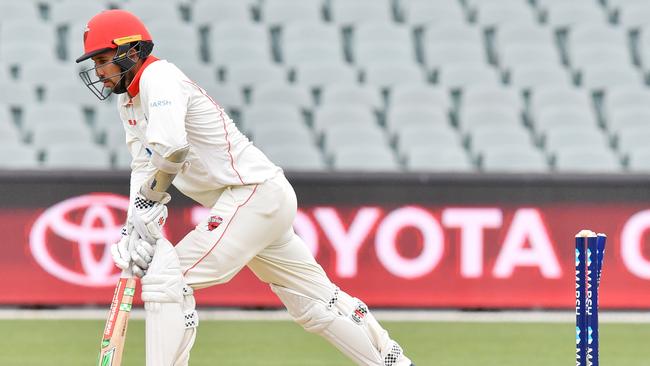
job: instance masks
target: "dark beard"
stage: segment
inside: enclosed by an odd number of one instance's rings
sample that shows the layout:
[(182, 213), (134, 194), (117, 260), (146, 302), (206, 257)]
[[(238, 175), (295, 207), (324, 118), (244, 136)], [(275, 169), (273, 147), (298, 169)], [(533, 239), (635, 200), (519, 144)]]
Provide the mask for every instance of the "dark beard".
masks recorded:
[(112, 93), (118, 94), (122, 94), (126, 92), (127, 91), (126, 76), (126, 72), (119, 80), (118, 82), (112, 90)]

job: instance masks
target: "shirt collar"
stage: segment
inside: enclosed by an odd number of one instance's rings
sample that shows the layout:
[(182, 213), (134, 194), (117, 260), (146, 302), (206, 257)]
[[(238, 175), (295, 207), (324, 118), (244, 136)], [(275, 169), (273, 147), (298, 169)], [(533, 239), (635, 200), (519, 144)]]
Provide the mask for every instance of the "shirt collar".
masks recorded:
[(127, 88), (128, 93), (131, 98), (136, 97), (139, 93), (139, 84), (141, 76), (144, 70), (152, 63), (159, 60), (159, 59), (153, 56), (148, 56), (132, 80)]

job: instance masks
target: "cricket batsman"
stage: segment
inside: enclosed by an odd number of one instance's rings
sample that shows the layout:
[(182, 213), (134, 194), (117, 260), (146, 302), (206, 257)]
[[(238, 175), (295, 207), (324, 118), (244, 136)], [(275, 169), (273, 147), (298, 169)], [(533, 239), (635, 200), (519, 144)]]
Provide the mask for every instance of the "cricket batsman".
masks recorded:
[[(89, 21), (83, 35), (84, 53), (76, 62), (92, 59), (95, 66), (79, 73), (85, 84), (102, 101), (112, 93), (118, 94), (117, 105), (126, 134), (126, 142), (132, 156), (130, 184), (130, 205), (122, 239), (111, 248), (115, 263), (119, 268), (132, 270), (141, 280), (146, 317), (146, 365), (151, 366), (183, 366), (188, 364), (199, 321), (195, 307), (194, 290), (228, 282), (246, 265), (277, 294), (295, 321), (308, 331), (321, 335), (357, 364), (379, 366), (407, 366), (412, 364), (401, 348), (379, 324), (362, 301), (345, 293), (332, 283), (292, 227), (297, 208), (296, 194), (279, 167), (275, 165), (240, 132), (221, 106), (173, 64), (150, 55), (155, 44), (146, 27), (135, 15), (123, 10), (108, 10), (98, 14)], [(167, 217), (168, 189), (172, 182), (179, 191), (210, 210), (209, 214), (175, 246), (160, 234)]]

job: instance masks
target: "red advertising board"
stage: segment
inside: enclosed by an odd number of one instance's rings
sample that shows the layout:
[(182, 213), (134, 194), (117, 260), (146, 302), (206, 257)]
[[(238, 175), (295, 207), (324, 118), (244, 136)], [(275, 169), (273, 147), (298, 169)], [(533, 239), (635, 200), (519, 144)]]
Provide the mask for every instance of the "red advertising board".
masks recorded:
[[(411, 204), (373, 206), (369, 205), (301, 206), (294, 226), (334, 282), (343, 289), (373, 306), (413, 307), (514, 308), (570, 308), (574, 306), (574, 236), (580, 229), (587, 228), (608, 234), (601, 286), (601, 307), (606, 308), (649, 308), (650, 301), (650, 207), (638, 204), (543, 203), (532, 206), (507, 205), (473, 206), (438, 206)], [(118, 276), (107, 247), (118, 238), (128, 203), (124, 196), (98, 193), (73, 197), (46, 208), (0, 208), (0, 231), (4, 233), (3, 250), (0, 260), (4, 281), (0, 304), (107, 304)], [(197, 291), (199, 305), (236, 306), (275, 306), (280, 304), (266, 284), (260, 283), (246, 268), (229, 283)], [(165, 235), (173, 242), (180, 240), (207, 212), (199, 206), (171, 207)]]

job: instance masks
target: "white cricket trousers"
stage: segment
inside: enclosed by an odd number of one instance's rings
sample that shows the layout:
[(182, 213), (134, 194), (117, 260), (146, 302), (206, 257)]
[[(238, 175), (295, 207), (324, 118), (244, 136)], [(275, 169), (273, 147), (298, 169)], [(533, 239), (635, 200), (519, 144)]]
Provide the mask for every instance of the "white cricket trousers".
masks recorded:
[(327, 303), (336, 289), (300, 237), (295, 234), (292, 227), (297, 208), (296, 196), (293, 188), (282, 173), (278, 173), (275, 177), (263, 183), (254, 185), (234, 186), (226, 188), (210, 211), (209, 216), (204, 219), (175, 246), (179, 257), (186, 283), (196, 289), (229, 282), (246, 264), (260, 280), (282, 286)]

